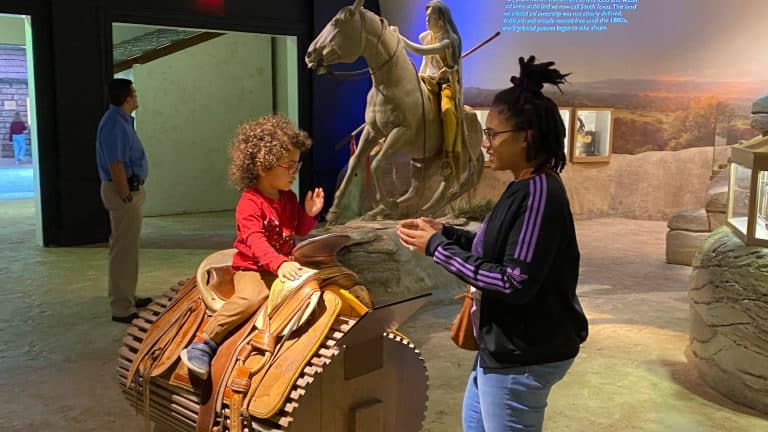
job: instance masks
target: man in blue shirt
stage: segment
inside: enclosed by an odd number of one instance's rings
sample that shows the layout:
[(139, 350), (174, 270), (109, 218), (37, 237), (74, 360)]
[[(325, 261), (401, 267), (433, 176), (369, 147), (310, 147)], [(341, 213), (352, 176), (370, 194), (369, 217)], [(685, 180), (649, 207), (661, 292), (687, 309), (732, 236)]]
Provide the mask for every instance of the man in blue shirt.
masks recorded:
[(147, 161), (143, 146), (134, 128), (134, 120), (131, 115), (138, 107), (138, 99), (131, 80), (123, 79), (114, 79), (109, 83), (110, 106), (99, 123), (97, 134), (97, 161), (101, 183), (101, 197), (104, 205), (109, 213), (111, 225), (108, 289), (113, 321), (129, 323), (138, 316), (135, 308), (147, 306), (153, 299), (135, 297), (138, 274), (138, 250), (142, 219), (141, 208), (145, 200), (145, 193), (143, 185), (148, 173)]

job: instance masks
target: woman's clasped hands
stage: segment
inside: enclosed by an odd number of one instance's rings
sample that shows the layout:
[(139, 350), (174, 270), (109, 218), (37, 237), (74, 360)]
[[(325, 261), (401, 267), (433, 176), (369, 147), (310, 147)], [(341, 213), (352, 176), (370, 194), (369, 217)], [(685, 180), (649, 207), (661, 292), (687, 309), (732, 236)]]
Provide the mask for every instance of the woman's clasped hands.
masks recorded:
[(396, 232), (402, 244), (415, 252), (424, 253), (428, 242), (431, 236), (443, 229), (443, 224), (433, 219), (424, 217), (419, 217), (421, 218), (401, 220), (396, 227)]

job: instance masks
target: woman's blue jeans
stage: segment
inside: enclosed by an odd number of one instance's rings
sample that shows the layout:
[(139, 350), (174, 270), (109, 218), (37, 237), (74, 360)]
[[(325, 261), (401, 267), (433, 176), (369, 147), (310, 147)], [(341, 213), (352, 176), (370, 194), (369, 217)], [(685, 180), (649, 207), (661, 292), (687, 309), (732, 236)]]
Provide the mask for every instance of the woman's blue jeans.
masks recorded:
[(541, 431), (548, 396), (553, 385), (562, 379), (573, 363), (574, 359), (557, 362), (500, 369), (484, 369), (480, 367), (476, 358), (466, 388), (463, 405), (462, 420), (464, 432)]
[(26, 148), (26, 142), (24, 134), (13, 134), (12, 137), (14, 152), (14, 157), (17, 162), (22, 162), (25, 156)]

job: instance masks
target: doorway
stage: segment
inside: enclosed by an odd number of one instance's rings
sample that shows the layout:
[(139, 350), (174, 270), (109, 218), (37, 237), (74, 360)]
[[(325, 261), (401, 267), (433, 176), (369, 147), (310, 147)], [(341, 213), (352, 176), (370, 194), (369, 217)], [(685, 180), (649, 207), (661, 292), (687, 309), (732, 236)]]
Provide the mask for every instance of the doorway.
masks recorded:
[(140, 106), (134, 113), (136, 130), (143, 143), (150, 166), (150, 173), (147, 179), (147, 199), (143, 212), (145, 216), (156, 216), (233, 210), (239, 195), (227, 182), (229, 162), (228, 147), (238, 125), (277, 111), (298, 124), (298, 61), (296, 37), (228, 31), (145, 25), (115, 22), (112, 26), (113, 56), (113, 77), (133, 80)]
[(0, 14), (0, 215), (2, 230), (8, 230), (3, 236), (14, 242), (42, 244), (42, 232), (40, 220), (40, 201), (38, 173), (35, 92), (31, 18), (25, 15)]

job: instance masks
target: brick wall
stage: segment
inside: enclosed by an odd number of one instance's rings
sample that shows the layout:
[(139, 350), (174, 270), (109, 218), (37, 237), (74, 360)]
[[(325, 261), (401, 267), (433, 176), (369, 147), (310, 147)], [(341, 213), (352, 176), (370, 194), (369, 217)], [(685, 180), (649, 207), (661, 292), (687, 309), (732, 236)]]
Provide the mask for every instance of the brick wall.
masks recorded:
[[(27, 116), (28, 87), (27, 80), (26, 53), (25, 47), (21, 46), (0, 45), (0, 158), (13, 158), (13, 145), (8, 143), (9, 129), (14, 113), (18, 111), (22, 116), (23, 120), (28, 121)], [(27, 132), (27, 157), (31, 156), (29, 135)]]

